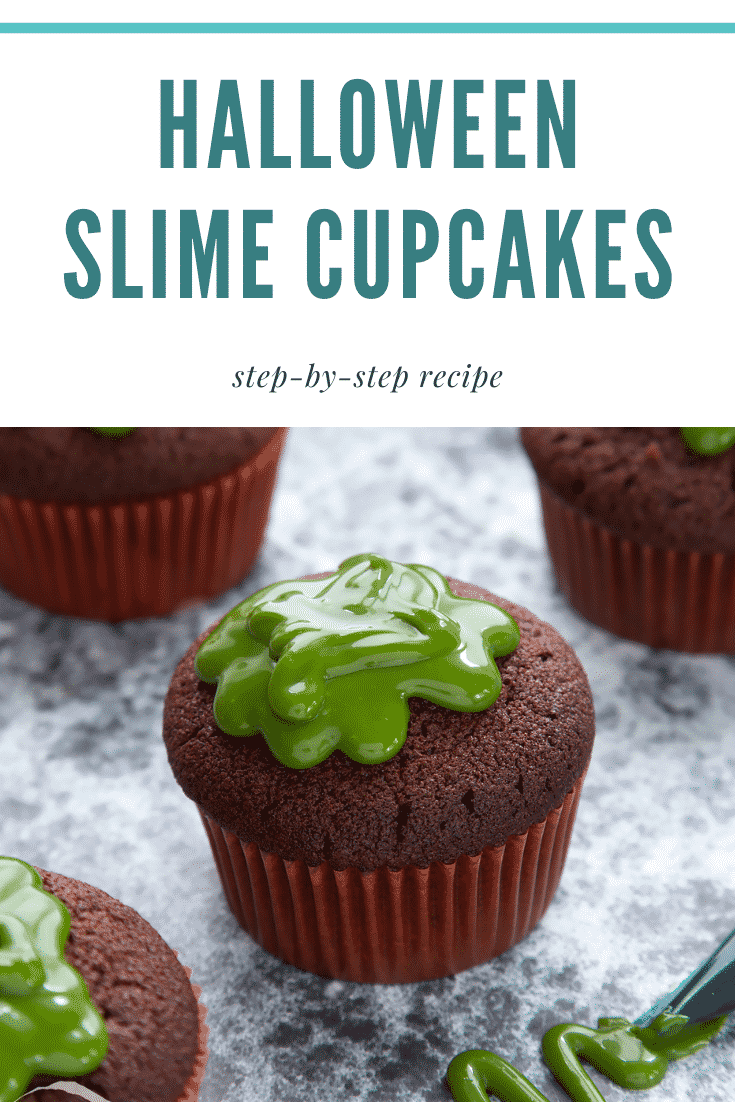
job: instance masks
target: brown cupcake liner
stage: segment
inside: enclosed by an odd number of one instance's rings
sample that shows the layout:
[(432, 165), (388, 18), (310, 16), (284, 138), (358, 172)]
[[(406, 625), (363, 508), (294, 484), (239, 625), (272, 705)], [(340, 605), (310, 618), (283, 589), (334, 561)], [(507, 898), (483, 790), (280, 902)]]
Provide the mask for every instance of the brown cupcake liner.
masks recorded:
[(580, 778), (560, 806), (521, 835), (511, 836), (503, 846), (487, 847), (477, 855), (462, 856), (452, 863), (435, 862), (424, 868), (410, 866), (394, 871), (384, 867), (368, 873), (354, 868), (335, 870), (326, 862), (311, 868), (302, 860), (284, 860), (236, 837), (200, 810), (229, 906), (242, 926), (263, 948), (290, 964), (321, 976), (360, 982), (386, 983), (413, 982), (443, 977), (488, 961), (524, 938), (540, 920), (557, 889), (566, 855), (584, 777)]
[[(201, 988), (196, 984), (191, 983), (192, 988), (197, 1003), (198, 1019), (198, 1047), (192, 1071), (177, 1102), (198, 1102), (199, 1092), (204, 1075), (208, 1056), (208, 1040), (209, 1030), (206, 1024), (206, 1009), (201, 1002)], [(35, 1102), (65, 1102), (71, 1098), (81, 1098), (89, 1102), (108, 1102), (102, 1096), (90, 1088), (70, 1080), (60, 1080), (46, 1086), (34, 1088), (23, 1095), (22, 1099), (33, 1098)], [(183, 964), (184, 971), (191, 982), (192, 970)]]
[(233, 471), (196, 487), (132, 501), (95, 505), (45, 504), (0, 493), (0, 584), (15, 594), (52, 612), (114, 622), (135, 617), (162, 616), (196, 601), (216, 596), (241, 580), (250, 569), (263, 538), (280, 455), (287, 430), (280, 428), (262, 449)]
[(621, 537), (566, 503), (544, 484), (539, 483), (548, 547), (560, 587), (573, 606), (590, 621), (622, 637), (651, 646), (695, 653), (735, 653), (735, 554), (690, 552), (656, 547)]
[[(202, 1081), (205, 1073), (208, 1056), (208, 1045), (209, 1029), (206, 1023), (207, 1008), (201, 1003), (201, 988), (198, 984), (190, 983), (197, 1003), (198, 1017), (198, 1047), (192, 1072), (177, 1102), (197, 1102)], [(182, 965), (191, 983), (192, 970), (188, 966)]]

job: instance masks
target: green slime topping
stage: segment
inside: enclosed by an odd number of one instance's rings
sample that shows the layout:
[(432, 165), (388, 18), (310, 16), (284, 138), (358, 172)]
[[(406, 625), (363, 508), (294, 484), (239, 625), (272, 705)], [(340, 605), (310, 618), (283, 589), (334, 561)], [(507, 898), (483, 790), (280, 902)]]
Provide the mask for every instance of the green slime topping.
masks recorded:
[[(703, 1023), (691, 1023), (685, 1015), (662, 1012), (648, 1027), (638, 1027), (625, 1018), (599, 1018), (597, 1030), (569, 1022), (553, 1027), (544, 1036), (542, 1046), (546, 1063), (574, 1102), (604, 1102), (603, 1096), (581, 1065), (580, 1056), (622, 1088), (642, 1090), (655, 1086), (662, 1080), (670, 1062), (693, 1054), (703, 1048), (722, 1027), (727, 1014)], [(504, 1102), (548, 1102), (545, 1096), (508, 1062), (495, 1054), (484, 1050), (472, 1050), (456, 1056), (449, 1066), (447, 1077), (455, 1102), (487, 1102), (490, 1094)]]
[(107, 1052), (108, 1040), (104, 1022), (89, 996), (82, 977), (64, 959), (63, 952), (70, 926), (70, 914), (61, 901), (44, 890), (41, 878), (34, 868), (19, 860), (0, 857), (0, 1102), (14, 1102), (22, 1096), (32, 1078), (39, 1073), (72, 1078), (88, 1073), (101, 1063)]
[(452, 1060), (447, 1071), (447, 1080), (455, 1102), (488, 1102), (490, 1095), (504, 1102), (548, 1102), (547, 1098), (524, 1076), (507, 1061), (495, 1054), (486, 1050), (470, 1050), (460, 1054)]
[(273, 754), (286, 766), (301, 769), (321, 763), (338, 747), (350, 758), (367, 765), (394, 757), (405, 741), (409, 718), (408, 697), (420, 697), (454, 710), (472, 713), (489, 708), (501, 693), (501, 679), (493, 657), (509, 654), (520, 642), (516, 621), (486, 601), (455, 597), (444, 577), (430, 567), (394, 563), (371, 553), (347, 558), (336, 573), (325, 579), (288, 581), (269, 586), (243, 602), (229, 613), (199, 648), (195, 665), (202, 680), (218, 683), (213, 712), (218, 726), (230, 735), (247, 736), (261, 731)]
[(681, 428), (681, 433), (687, 446), (692, 450), (702, 455), (714, 455), (719, 454), (731, 448), (735, 443), (735, 428)]
[(102, 435), (115, 437), (127, 435), (135, 431), (135, 428), (122, 428), (108, 427), (106, 428), (92, 428), (91, 431)]
[(662, 1080), (670, 1062), (693, 1054), (703, 1048), (724, 1024), (727, 1015), (702, 1023), (690, 1023), (687, 1016), (663, 1012), (648, 1027), (638, 1027), (625, 1018), (599, 1018), (597, 1030), (574, 1024), (565, 1024), (553, 1027), (545, 1035), (542, 1043), (545, 1061), (575, 1102), (604, 1102), (602, 1096), (581, 1067), (578, 1057), (582, 1057), (619, 1086), (629, 1089), (650, 1089)]

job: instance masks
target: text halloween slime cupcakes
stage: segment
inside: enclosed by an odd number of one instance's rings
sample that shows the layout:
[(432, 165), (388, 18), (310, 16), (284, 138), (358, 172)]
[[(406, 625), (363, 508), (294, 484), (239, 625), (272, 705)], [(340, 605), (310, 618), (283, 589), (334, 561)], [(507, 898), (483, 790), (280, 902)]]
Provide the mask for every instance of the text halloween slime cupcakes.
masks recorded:
[(406, 566), (369, 554), (346, 560), (334, 574), (274, 585), (247, 599), (189, 649), (174, 674), (165, 705), (164, 736), (175, 777), (200, 809), (229, 904), (241, 924), (264, 948), (292, 964), (321, 975), (367, 982), (403, 982), (440, 977), (488, 960), (523, 938), (542, 916), (558, 885), (595, 730), (588, 682), (574, 654), (557, 633), (526, 610), (424, 566)]
[[(80, 1083), (110, 1102), (196, 1102), (206, 1060), (206, 1029), (203, 1009), (197, 1005), (196, 992), (172, 950), (139, 914), (98, 889), (63, 876), (38, 870), (20, 860), (0, 857), (0, 1102), (15, 1102), (29, 1090), (56, 1083)], [(68, 1102), (69, 1093), (52, 1087), (32, 1094), (34, 1102)]]

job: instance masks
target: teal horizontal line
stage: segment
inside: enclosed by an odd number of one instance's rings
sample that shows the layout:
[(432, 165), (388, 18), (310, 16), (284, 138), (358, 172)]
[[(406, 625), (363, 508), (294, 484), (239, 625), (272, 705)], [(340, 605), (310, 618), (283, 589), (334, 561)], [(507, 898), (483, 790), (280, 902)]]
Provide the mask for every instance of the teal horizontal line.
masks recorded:
[(286, 34), (728, 34), (735, 33), (735, 22), (710, 23), (702, 22), (678, 23), (583, 23), (579, 22), (563, 23), (346, 23), (336, 22), (314, 23), (271, 23), (267, 22), (247, 23), (178, 23), (138, 22), (22, 23), (0, 23), (0, 33), (7, 34)]

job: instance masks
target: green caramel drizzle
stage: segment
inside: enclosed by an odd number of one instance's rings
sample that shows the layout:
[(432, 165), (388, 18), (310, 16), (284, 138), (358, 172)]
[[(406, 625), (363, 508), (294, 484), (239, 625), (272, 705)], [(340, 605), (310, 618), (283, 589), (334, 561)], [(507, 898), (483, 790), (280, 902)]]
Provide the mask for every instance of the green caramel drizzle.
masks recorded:
[[(545, 1062), (574, 1102), (604, 1102), (604, 1098), (579, 1061), (581, 1057), (612, 1081), (623, 1088), (641, 1090), (653, 1087), (662, 1080), (670, 1062), (693, 1054), (703, 1048), (722, 1027), (727, 1014), (703, 1023), (693, 1023), (684, 1015), (663, 1012), (647, 1027), (637, 1026), (625, 1018), (599, 1018), (597, 1030), (572, 1023), (554, 1026), (545, 1034), (542, 1044)], [(495, 1054), (482, 1050), (471, 1050), (453, 1058), (446, 1076), (456, 1102), (487, 1102), (490, 1094), (504, 1102), (548, 1102), (545, 1096), (510, 1064)]]
[(92, 428), (91, 431), (105, 436), (118, 437), (130, 434), (135, 431), (135, 428), (125, 428), (107, 427), (105, 428)]
[(108, 1040), (104, 1022), (89, 996), (82, 977), (64, 959), (63, 953), (70, 926), (70, 916), (63, 902), (44, 890), (41, 878), (34, 868), (21, 861), (0, 856), (0, 1102), (14, 1102), (22, 1096), (32, 1078), (39, 1073), (72, 1078), (88, 1073), (101, 1063), (107, 1052)]
[(365, 764), (381, 763), (396, 755), (405, 741), (409, 718), (408, 697), (420, 697), (456, 711), (475, 712), (490, 708), (501, 692), (501, 679), (493, 658), (510, 653), (519, 643), (519, 632), (514, 619), (486, 601), (455, 597), (444, 577), (427, 566), (398, 564), (370, 553), (347, 558), (329, 578), (276, 583), (251, 596), (229, 613), (199, 648), (195, 668), (204, 682), (218, 682), (213, 712), (218, 726), (230, 735), (246, 736), (262, 732), (274, 756), (287, 767), (302, 769), (318, 764), (338, 748), (355, 761)]
[(681, 433), (685, 442), (689, 448), (699, 454), (708, 456), (720, 454), (735, 445), (735, 428), (715, 428), (691, 427), (689, 428), (681, 428)]

